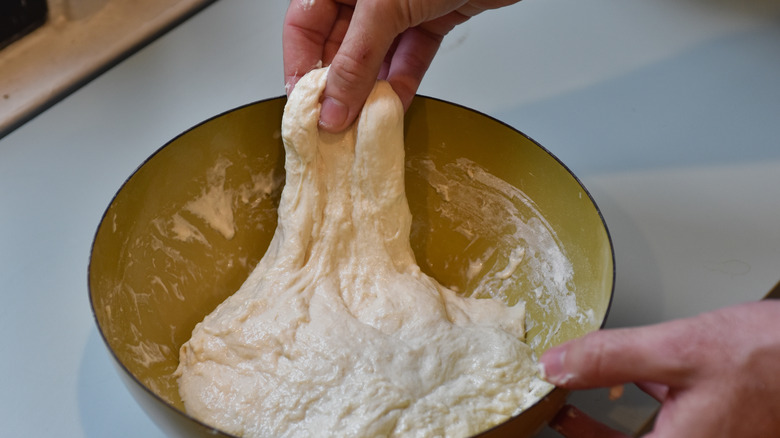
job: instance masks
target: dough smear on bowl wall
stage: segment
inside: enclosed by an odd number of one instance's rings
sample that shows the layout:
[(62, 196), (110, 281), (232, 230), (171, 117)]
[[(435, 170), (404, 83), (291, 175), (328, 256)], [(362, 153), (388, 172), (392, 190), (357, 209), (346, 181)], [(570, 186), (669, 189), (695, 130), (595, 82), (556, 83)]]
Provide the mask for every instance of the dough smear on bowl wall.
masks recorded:
[(403, 108), (388, 83), (378, 82), (355, 125), (340, 135), (318, 131), (319, 97), (324, 87), (328, 69), (318, 69), (300, 80), (285, 108), (282, 130), (285, 147), (286, 184), (280, 201), (278, 225), (267, 252), (242, 286), (194, 328), (192, 338), (180, 348), (179, 392), (189, 415), (229, 433), (250, 437), (301, 436), (470, 436), (505, 421), (549, 392), (550, 387), (538, 377), (533, 350), (525, 342), (525, 304), (521, 301), (511, 306), (496, 299), (461, 297), (420, 270), (409, 242), (412, 219), (404, 187)]

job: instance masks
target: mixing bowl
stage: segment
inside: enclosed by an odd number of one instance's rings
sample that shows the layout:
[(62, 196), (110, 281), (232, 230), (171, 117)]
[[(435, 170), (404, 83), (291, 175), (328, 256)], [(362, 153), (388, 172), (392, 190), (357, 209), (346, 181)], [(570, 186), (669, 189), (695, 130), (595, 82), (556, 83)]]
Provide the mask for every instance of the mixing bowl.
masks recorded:
[[(215, 117), (183, 133), (153, 154), (122, 186), (104, 214), (94, 240), (89, 269), (90, 300), (98, 327), (129, 390), (152, 419), (170, 436), (229, 436), (188, 416), (179, 397), (176, 380), (171, 376), (178, 365), (178, 352), (196, 324), (238, 288), (263, 255), (276, 227), (276, 210), (284, 179), (284, 157), (280, 129), (285, 97), (250, 104)], [(473, 110), (439, 100), (417, 96), (405, 118), (407, 196), (414, 219), (411, 240), (419, 266), (439, 282), (465, 294), (490, 295), (512, 304), (522, 299), (527, 305), (527, 340), (537, 354), (554, 345), (602, 327), (612, 298), (614, 279), (613, 251), (607, 228), (592, 198), (573, 174), (549, 152), (517, 130)], [(546, 424), (566, 399), (564, 390), (546, 391), (530, 408), (482, 435), (530, 437)]]

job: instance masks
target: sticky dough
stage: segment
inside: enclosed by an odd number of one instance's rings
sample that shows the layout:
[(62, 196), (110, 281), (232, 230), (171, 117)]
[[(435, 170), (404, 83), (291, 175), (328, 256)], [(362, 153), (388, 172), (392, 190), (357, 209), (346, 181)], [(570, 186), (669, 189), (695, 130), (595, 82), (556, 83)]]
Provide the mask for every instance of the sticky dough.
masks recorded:
[(310, 72), (297, 84), (285, 108), (282, 127), (286, 156), (286, 182), (280, 203), (278, 226), (266, 254), (238, 291), (198, 324), (180, 352), (179, 387), (187, 412), (206, 423), (233, 434), (254, 437), (319, 436), (469, 436), (509, 418), (533, 397), (528, 386), (536, 370), (529, 347), (524, 342), (524, 305), (509, 307), (495, 300), (460, 297), (419, 270), (409, 243), (411, 219), (404, 188), (403, 107), (388, 83), (378, 81), (356, 123), (344, 133), (332, 134), (318, 131), (319, 98), (325, 85), (327, 68)]

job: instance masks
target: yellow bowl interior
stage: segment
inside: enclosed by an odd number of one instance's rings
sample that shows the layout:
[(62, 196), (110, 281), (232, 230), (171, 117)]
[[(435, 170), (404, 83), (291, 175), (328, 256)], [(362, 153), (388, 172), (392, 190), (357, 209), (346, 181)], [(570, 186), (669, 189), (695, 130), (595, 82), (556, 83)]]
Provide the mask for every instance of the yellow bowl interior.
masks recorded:
[[(284, 175), (280, 125), (285, 98), (277, 98), (251, 104), (210, 119), (177, 137), (150, 157), (123, 185), (104, 215), (94, 241), (89, 270), (90, 299), (101, 334), (131, 385), (141, 385), (141, 393), (161, 406), (145, 408), (153, 414), (162, 408), (201, 429), (208, 429), (185, 416), (173, 373), (178, 364), (179, 347), (189, 338), (194, 325), (237, 289), (265, 252), (276, 225), (276, 211)], [(480, 113), (442, 101), (418, 96), (407, 113), (405, 131), (408, 164), (428, 160), (440, 168), (465, 159), (523, 192), (532, 204), (517, 203), (523, 215), (541, 214), (571, 262), (574, 274), (570, 282), (579, 308), (590, 309), (592, 317), (588, 322), (563, 316), (559, 310), (539, 305), (527, 283), (510, 289), (508, 301), (525, 300), (529, 319), (528, 339), (537, 352), (601, 327), (611, 302), (614, 277), (613, 254), (609, 235), (598, 209), (578, 180), (551, 154), (518, 131)], [(464, 274), (466, 264), (488, 245), (506, 249), (499, 230), (481, 239), (465, 239), (450, 220), (439, 215), (448, 198), (429, 180), (430, 173), (408, 165), (407, 192), (414, 218), (412, 246), (422, 269), (445, 285), (467, 292), (471, 284)], [(233, 232), (208, 223), (194, 213), (190, 203), (217, 185), (232, 198)], [(184, 223), (195, 225), (201, 236), (174, 231)], [(553, 406), (531, 425), (536, 429), (555, 411)], [(223, 172), (214, 172), (216, 163), (222, 163)]]

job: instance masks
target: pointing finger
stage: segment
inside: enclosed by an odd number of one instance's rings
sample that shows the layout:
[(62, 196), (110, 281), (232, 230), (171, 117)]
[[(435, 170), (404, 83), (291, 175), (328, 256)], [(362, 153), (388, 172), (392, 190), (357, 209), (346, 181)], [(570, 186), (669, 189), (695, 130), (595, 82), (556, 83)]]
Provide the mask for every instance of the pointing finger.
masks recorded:
[(692, 336), (688, 321), (680, 320), (648, 327), (605, 330), (591, 333), (579, 339), (568, 342), (546, 351), (540, 360), (544, 368), (547, 378), (551, 383), (571, 389), (579, 389), (617, 385), (629, 382), (641, 381), (661, 383), (672, 386), (683, 384), (689, 377), (698, 362), (697, 356), (702, 350), (696, 336)]

